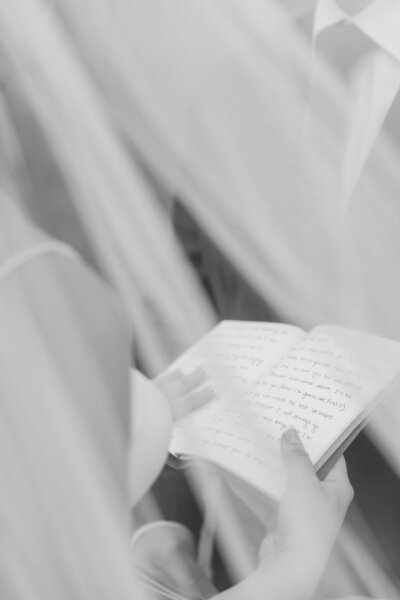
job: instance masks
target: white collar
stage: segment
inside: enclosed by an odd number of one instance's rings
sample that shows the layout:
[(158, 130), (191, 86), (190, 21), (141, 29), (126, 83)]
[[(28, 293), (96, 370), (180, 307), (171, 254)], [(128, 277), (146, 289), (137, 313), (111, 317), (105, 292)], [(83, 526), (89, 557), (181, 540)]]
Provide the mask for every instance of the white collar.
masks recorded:
[(314, 39), (321, 31), (342, 21), (353, 23), (379, 46), (390, 54), (400, 62), (400, 0), (376, 0), (370, 5), (356, 15), (350, 16), (337, 4), (336, 0), (317, 0), (314, 19), (313, 36)]

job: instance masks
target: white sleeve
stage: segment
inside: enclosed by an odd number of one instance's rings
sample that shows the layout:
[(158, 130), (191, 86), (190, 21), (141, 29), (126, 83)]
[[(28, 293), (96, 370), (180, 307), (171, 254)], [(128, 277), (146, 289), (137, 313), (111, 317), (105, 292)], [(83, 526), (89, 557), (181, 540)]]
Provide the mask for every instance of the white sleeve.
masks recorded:
[(29, 246), (18, 252), (6, 258), (0, 265), (0, 284), (12, 273), (33, 260), (48, 254), (59, 254), (75, 260), (80, 260), (80, 255), (72, 248), (66, 244), (53, 240), (48, 240)]

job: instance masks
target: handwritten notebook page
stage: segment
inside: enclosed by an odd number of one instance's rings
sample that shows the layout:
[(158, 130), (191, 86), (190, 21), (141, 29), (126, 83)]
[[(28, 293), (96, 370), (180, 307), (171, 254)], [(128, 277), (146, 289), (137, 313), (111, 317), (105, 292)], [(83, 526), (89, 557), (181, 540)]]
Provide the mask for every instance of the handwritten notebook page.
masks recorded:
[(198, 456), (208, 459), (228, 469), (233, 460), (241, 472), (247, 472), (249, 468), (257, 462), (259, 454), (254, 447), (254, 429), (256, 424), (254, 412), (249, 403), (248, 393), (253, 387), (254, 381), (268, 373), (272, 365), (277, 363), (288, 351), (307, 334), (297, 327), (282, 324), (235, 321), (224, 321), (208, 335), (176, 361), (173, 366), (187, 371), (201, 365), (206, 371), (215, 391), (215, 399), (202, 408), (179, 420), (175, 425), (170, 450), (171, 454)]
[[(399, 375), (400, 343), (332, 326), (317, 327), (264, 376), (257, 379), (248, 395), (248, 403), (259, 422), (263, 423), (264, 441), (260, 432), (258, 440), (254, 437), (254, 447), (258, 453), (257, 463), (251, 471), (242, 471), (242, 475), (274, 496), (279, 496), (285, 486), (285, 472), (280, 458), (279, 440), (284, 429), (290, 427), (297, 429), (314, 465), (318, 468), (341, 443), (350, 430), (363, 420), (384, 388)], [(269, 452), (269, 459), (264, 459)]]
[(316, 466), (339, 442), (350, 425), (360, 421), (376, 396), (398, 373), (400, 357), (400, 347), (398, 343), (332, 326), (317, 327), (307, 336), (300, 336), (300, 341), (269, 369), (261, 370), (258, 375), (251, 374), (234, 408), (227, 408), (225, 402), (221, 410), (197, 425), (197, 416), (191, 428), (185, 428), (183, 439), (189, 442), (186, 446), (188, 454), (192, 453), (208, 458), (241, 476), (275, 497), (279, 496), (285, 484), (285, 475), (279, 452), (279, 440), (284, 429), (288, 427), (296, 427), (313, 462)]
[(400, 344), (390, 340), (334, 326), (320, 326), (311, 331), (305, 341), (297, 346), (279, 366), (291, 373), (291, 382), (295, 388), (293, 419), (296, 415), (300, 424), (305, 446), (317, 469), (343, 440), (349, 432), (369, 414), (391, 384), (397, 382), (400, 372)]

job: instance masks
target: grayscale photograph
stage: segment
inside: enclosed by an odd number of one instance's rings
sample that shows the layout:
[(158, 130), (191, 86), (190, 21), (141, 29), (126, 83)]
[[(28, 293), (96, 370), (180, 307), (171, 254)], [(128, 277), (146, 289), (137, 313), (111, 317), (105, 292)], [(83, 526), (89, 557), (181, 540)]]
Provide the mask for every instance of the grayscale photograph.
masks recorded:
[(0, 0), (0, 600), (400, 600), (400, 0)]

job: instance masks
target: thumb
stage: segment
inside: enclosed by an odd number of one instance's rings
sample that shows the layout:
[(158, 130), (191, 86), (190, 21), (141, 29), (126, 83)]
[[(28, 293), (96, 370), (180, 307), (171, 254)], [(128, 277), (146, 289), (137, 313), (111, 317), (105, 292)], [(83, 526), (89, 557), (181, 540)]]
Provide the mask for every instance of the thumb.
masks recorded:
[(315, 485), (318, 481), (314, 468), (296, 430), (292, 428), (285, 431), (281, 438), (281, 451), (282, 457), (286, 466), (288, 478), (288, 483), (301, 482), (302, 486)]

